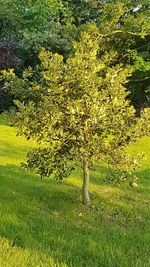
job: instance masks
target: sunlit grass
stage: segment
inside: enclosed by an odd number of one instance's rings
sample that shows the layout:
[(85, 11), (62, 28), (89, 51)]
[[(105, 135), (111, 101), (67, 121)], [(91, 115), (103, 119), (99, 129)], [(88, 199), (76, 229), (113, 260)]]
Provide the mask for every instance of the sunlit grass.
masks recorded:
[(0, 190), (1, 206), (1, 220), (0, 225), (2, 254), (1, 252), (1, 266), (12, 267), (32, 266), (65, 267), (69, 266), (80, 267), (132, 267), (150, 267), (149, 251), (150, 237), (150, 224), (149, 220), (150, 210), (150, 193), (149, 189), (150, 181), (150, 168), (149, 164), (150, 152), (150, 142), (149, 138), (145, 138), (138, 144), (134, 145), (128, 149), (136, 152), (145, 151), (145, 156), (141, 168), (138, 173), (140, 180), (138, 187), (132, 188), (127, 184), (116, 187), (109, 184), (105, 178), (106, 169), (102, 167), (92, 171), (91, 178), (90, 189), (92, 204), (90, 208), (86, 209), (82, 206), (81, 201), (82, 171), (78, 166), (74, 173), (67, 179), (61, 182), (53, 180), (41, 180), (39, 176), (29, 172), (21, 168), (20, 163), (26, 160), (26, 154), (31, 148), (35, 146), (35, 142), (28, 142), (25, 138), (16, 136), (17, 128), (8, 126), (6, 122), (5, 125), (0, 125), (0, 170), (1, 186)]

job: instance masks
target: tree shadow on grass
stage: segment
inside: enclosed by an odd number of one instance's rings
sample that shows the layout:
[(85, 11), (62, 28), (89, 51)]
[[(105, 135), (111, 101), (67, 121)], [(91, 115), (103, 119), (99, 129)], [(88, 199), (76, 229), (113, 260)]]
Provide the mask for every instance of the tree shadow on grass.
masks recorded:
[[(131, 235), (129, 230), (124, 237), (124, 229), (120, 229), (115, 222), (111, 221), (111, 218), (106, 216), (102, 209), (98, 210), (85, 210), (81, 204), (79, 187), (69, 184), (65, 182), (41, 180), (37, 175), (32, 175), (28, 172), (22, 169), (12, 165), (0, 166), (1, 186), (1, 200), (3, 205), (2, 209), (1, 226), (1, 235), (11, 241), (14, 245), (31, 250), (36, 250), (47, 255), (60, 262), (65, 262), (70, 266), (92, 266), (96, 267), (101, 266), (135, 266), (135, 259), (134, 255), (135, 251), (139, 253), (138, 255), (145, 255), (144, 249), (139, 249), (135, 244), (135, 240)], [(109, 204), (109, 199), (104, 196), (97, 195), (96, 193), (92, 193), (92, 199), (97, 198), (98, 203)], [(141, 237), (137, 235), (137, 240), (141, 242)], [(117, 205), (112, 203), (115, 207)]]
[(146, 183), (149, 188), (150, 186), (150, 181), (149, 183), (150, 179), (150, 166), (149, 168), (136, 172), (136, 174), (140, 179), (142, 183), (144, 180), (145, 185)]

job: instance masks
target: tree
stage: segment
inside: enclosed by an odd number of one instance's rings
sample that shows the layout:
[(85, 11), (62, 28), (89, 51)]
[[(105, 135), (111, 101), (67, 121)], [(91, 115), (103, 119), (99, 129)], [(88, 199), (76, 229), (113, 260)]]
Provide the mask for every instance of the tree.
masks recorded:
[(99, 16), (97, 19), (97, 25), (104, 39), (104, 51), (113, 50), (118, 53), (117, 62), (123, 64), (124, 66), (131, 65), (133, 69), (132, 75), (129, 80), (126, 86), (131, 93), (129, 98), (132, 100), (132, 104), (138, 109), (144, 105), (150, 106), (150, 92), (149, 88), (150, 76), (150, 66), (149, 62), (150, 58), (149, 56), (150, 46), (149, 38), (150, 40), (150, 34), (149, 27), (150, 29), (149, 14), (149, 0), (130, 1), (132, 0), (125, 0), (123, 1), (104, 1), (100, 8), (101, 11)]
[[(38, 54), (42, 46), (54, 52), (58, 52), (63, 54), (66, 58), (72, 47), (72, 41), (75, 37), (77, 35), (75, 26), (71, 24), (71, 13), (69, 13), (69, 9), (65, 8), (61, 1), (53, 0), (47, 0), (41, 1), (37, 0), (33, 1), (15, 0), (0, 0), (1, 9), (0, 10), (0, 69), (6, 69), (12, 67), (14, 68), (17, 75), (22, 75), (23, 70), (28, 66), (35, 66), (38, 62)], [(0, 83), (0, 112), (10, 109), (13, 104), (14, 96), (11, 91), (4, 87), (2, 80)], [(17, 100), (19, 97), (18, 93)]]
[[(13, 45), (13, 51), (20, 60), (20, 66), (16, 71), (17, 75), (21, 75), (23, 70), (28, 66), (34, 66), (39, 63), (38, 58), (38, 54), (42, 47), (55, 53), (62, 54), (66, 60), (73, 51), (72, 41), (80, 39), (80, 33), (84, 31), (89, 23), (95, 23), (103, 37), (103, 43), (101, 40), (101, 53), (105, 54), (105, 51), (113, 51), (118, 53), (116, 60), (113, 64), (131, 65), (134, 70), (126, 86), (131, 91), (130, 98), (135, 106), (140, 107), (144, 105), (149, 105), (149, 70), (149, 37), (149, 0), (143, 0), (135, 1), (129, 0), (117, 1), (81, 0), (58, 0), (29, 1), (19, 0), (0, 0), (1, 9), (0, 10), (0, 39), (2, 43), (7, 41)], [(10, 95), (8, 95), (9, 100)], [(6, 94), (7, 101), (7, 93)]]
[(141, 134), (141, 130), (146, 120), (150, 120), (148, 110), (145, 111), (140, 119), (135, 117), (135, 111), (127, 98), (128, 93), (123, 85), (126, 81), (131, 72), (127, 68), (123, 68), (119, 65), (114, 68), (110, 67), (116, 56), (115, 54), (108, 53), (104, 56), (100, 57), (99, 53), (100, 49), (101, 36), (95, 25), (90, 25), (87, 32), (83, 34), (80, 42), (74, 44), (75, 54), (64, 61), (62, 55), (52, 53), (43, 49), (39, 56), (41, 64), (38, 68), (40, 75), (38, 82), (34, 77), (34, 70), (29, 69), (24, 72), (23, 79), (18, 78), (12, 71), (3, 73), (4, 76), (11, 81), (10, 86), (14, 87), (21, 82), (28, 94), (34, 94), (34, 98), (26, 103), (22, 103), (16, 101), (20, 111), (17, 118), (20, 122), (20, 133), (25, 135), (28, 139), (33, 138), (43, 146), (35, 149), (28, 154), (28, 158), (27, 167), (35, 170), (42, 176), (50, 176), (62, 179), (67, 176), (73, 170), (75, 161), (81, 161), (83, 168), (83, 203), (87, 205), (90, 201), (88, 189), (89, 181), (89, 171), (91, 166), (95, 161), (107, 157), (116, 163), (116, 156), (125, 159), (123, 152), (124, 147), (131, 142), (136, 140), (143, 134), (150, 131), (149, 126)]

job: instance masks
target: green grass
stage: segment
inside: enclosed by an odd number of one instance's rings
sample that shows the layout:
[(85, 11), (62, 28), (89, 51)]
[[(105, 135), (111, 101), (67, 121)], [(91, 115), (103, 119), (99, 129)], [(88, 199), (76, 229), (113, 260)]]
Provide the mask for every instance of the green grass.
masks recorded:
[(146, 155), (141, 168), (138, 174), (140, 178), (139, 187), (133, 188), (126, 184), (116, 187), (109, 185), (105, 179), (106, 168), (99, 168), (91, 173), (91, 180), (90, 189), (92, 201), (92, 205), (89, 209), (85, 209), (81, 203), (81, 169), (78, 167), (71, 177), (63, 181), (47, 180), (41, 180), (39, 176), (25, 170), (20, 167), (20, 162), (25, 160), (25, 156), (31, 147), (35, 146), (34, 142), (28, 142), (22, 137), (16, 137), (17, 129), (6, 125), (0, 125), (0, 171), (1, 185), (0, 189), (1, 207), (1, 218), (0, 222), (1, 242), (1, 266), (8, 267), (37, 266), (60, 267), (118, 267), (146, 267), (150, 266), (149, 250), (150, 238), (150, 224), (149, 220), (150, 210), (149, 188), (150, 182), (150, 169), (148, 157), (150, 157), (150, 142), (149, 138), (145, 138), (137, 145), (133, 145), (130, 149), (135, 152), (144, 151)]

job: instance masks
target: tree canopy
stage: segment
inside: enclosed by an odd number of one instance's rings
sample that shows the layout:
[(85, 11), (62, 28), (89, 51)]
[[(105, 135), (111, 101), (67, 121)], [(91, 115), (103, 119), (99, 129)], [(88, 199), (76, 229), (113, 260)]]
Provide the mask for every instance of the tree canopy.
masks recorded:
[[(132, 73), (130, 66), (125, 68), (120, 64), (116, 64), (112, 67), (117, 58), (117, 54), (109, 51), (104, 54), (100, 52), (103, 46), (103, 37), (99, 32), (98, 28), (93, 24), (88, 27), (86, 31), (82, 35), (80, 42), (74, 43), (74, 54), (65, 61), (62, 55), (53, 53), (44, 49), (41, 50), (39, 57), (41, 64), (34, 69), (27, 69), (23, 74), (23, 78), (17, 77), (12, 71), (3, 73), (6, 79), (11, 81), (7, 83), (11, 88), (22, 87), (29, 99), (23, 103), (16, 101), (19, 111), (17, 121), (20, 121), (20, 133), (26, 135), (28, 139), (33, 138), (38, 142), (42, 143), (42, 147), (35, 149), (28, 154), (28, 160), (27, 167), (31, 169), (35, 169), (41, 176), (54, 177), (61, 179), (68, 176), (74, 167), (74, 162), (79, 161), (83, 164), (84, 179), (83, 180), (83, 202), (87, 205), (90, 201), (88, 192), (89, 174), (89, 170), (96, 161), (103, 159), (116, 166), (126, 165), (126, 169), (121, 179), (125, 179), (130, 173), (131, 168), (136, 166), (135, 162), (130, 158), (126, 164), (127, 155), (124, 148), (133, 141), (137, 141), (142, 135), (150, 133), (149, 126), (144, 129), (143, 124), (149, 125), (150, 119), (148, 108), (144, 111), (140, 118), (135, 117), (135, 109), (127, 98), (128, 93), (124, 85), (128, 80)], [(36, 76), (38, 71), (38, 79)]]
[(132, 0), (116, 1), (108, 1), (88, 0), (73, 1), (67, 0), (63, 1), (59, 0), (49, 1), (32, 1), (0, 0), (1, 9), (0, 12), (0, 44), (5, 43), (11, 44), (12, 50), (19, 59), (21, 64), (16, 67), (16, 72), (20, 75), (27, 66), (34, 66), (39, 62), (38, 55), (42, 47), (43, 47), (54, 53), (60, 53), (66, 60), (73, 52), (73, 42), (79, 40), (81, 35), (86, 29), (87, 25), (95, 23), (99, 31), (103, 38), (103, 43), (101, 40), (101, 53), (114, 51), (117, 55), (116, 60), (113, 64), (123, 64), (124, 68), (129, 64), (134, 70), (126, 86), (131, 91), (130, 98), (135, 107), (149, 106), (149, 94), (150, 68), (149, 59), (150, 39), (149, 4), (149, 0), (130, 1)]

